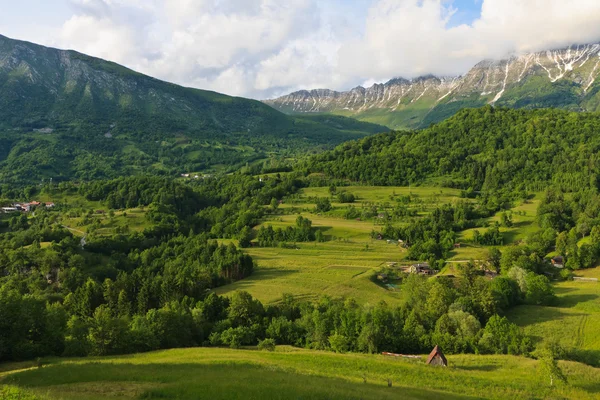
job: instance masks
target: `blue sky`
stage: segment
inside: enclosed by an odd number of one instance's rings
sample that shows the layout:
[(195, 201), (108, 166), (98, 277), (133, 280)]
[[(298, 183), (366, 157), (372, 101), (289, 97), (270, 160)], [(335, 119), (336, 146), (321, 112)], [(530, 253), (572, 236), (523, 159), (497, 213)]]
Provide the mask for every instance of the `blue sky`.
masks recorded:
[(600, 0), (250, 0), (0, 0), (0, 34), (49, 46), (71, 49), (117, 62), (149, 75), (180, 84), (254, 98), (269, 98), (299, 89), (324, 88), (343, 90), (361, 84), (385, 81), (393, 77), (412, 78), (430, 73), (444, 76), (464, 74), (476, 63), (485, 58), (497, 59), (519, 53), (600, 41)]
[(453, 6), (457, 11), (453, 15), (450, 20), (448, 24), (449, 27), (453, 27), (464, 24), (471, 25), (474, 20), (478, 19), (481, 15), (482, 0), (453, 0)]

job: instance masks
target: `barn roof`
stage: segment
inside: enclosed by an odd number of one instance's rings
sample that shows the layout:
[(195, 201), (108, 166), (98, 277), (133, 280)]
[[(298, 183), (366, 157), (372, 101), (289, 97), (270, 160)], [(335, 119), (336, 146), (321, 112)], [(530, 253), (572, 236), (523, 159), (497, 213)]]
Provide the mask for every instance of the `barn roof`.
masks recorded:
[(443, 353), (441, 349), (437, 344), (429, 355), (427, 360), (427, 364), (430, 364), (433, 359), (437, 356), (439, 356), (443, 361), (445, 366), (446, 364), (447, 366), (447, 360)]

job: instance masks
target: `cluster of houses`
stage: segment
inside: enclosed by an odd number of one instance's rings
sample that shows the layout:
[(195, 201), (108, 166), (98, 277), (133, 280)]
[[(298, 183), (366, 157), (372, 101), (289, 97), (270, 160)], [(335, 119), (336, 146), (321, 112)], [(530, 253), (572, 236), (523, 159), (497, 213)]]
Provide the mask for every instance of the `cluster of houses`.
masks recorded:
[[(430, 267), (429, 263), (425, 262), (408, 265), (400, 266), (395, 262), (388, 262), (387, 266), (395, 269), (396, 268), (405, 273), (429, 276), (433, 276), (438, 272)], [(559, 269), (564, 268), (565, 261), (563, 256), (558, 255), (553, 257), (549, 260), (552, 266)], [(489, 279), (493, 279), (497, 277), (498, 273), (487, 268), (487, 263), (482, 263), (481, 268), (485, 277)], [(379, 273), (376, 278), (382, 282), (388, 282), (388, 275), (385, 273)], [(454, 275), (443, 275), (450, 278), (454, 278)]]
[(51, 202), (43, 202), (34, 201), (26, 203), (15, 203), (10, 206), (2, 207), (2, 213), (25, 212), (30, 212), (34, 209), (38, 207), (43, 206), (46, 208), (51, 208), (55, 206), (55, 204)]
[(197, 179), (201, 179), (199, 178), (206, 179), (210, 178), (213, 176), (209, 174), (205, 174), (201, 176), (197, 174), (183, 173), (181, 173), (180, 176), (184, 178)]

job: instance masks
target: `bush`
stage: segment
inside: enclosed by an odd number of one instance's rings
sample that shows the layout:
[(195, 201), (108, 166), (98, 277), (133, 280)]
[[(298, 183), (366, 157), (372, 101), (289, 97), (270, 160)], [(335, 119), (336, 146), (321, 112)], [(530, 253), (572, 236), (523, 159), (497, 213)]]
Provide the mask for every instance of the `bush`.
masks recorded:
[(337, 194), (337, 199), (339, 203), (354, 203), (356, 199), (356, 197), (351, 193), (345, 192), (341, 192)]
[(331, 349), (337, 353), (344, 353), (348, 351), (349, 343), (348, 344), (348, 340), (345, 336), (335, 333), (337, 334), (332, 335), (329, 337), (329, 341), (331, 348)]
[(574, 276), (573, 272), (571, 270), (567, 269), (562, 269), (560, 272), (560, 276), (562, 280), (567, 281), (572, 281)]
[(261, 341), (259, 341), (258, 348), (259, 350), (270, 351), (274, 351), (276, 347), (275, 340), (273, 339), (268, 338)]
[(327, 212), (331, 210), (332, 208), (330, 200), (327, 198), (317, 198), (315, 211), (318, 212)]
[(530, 272), (526, 277), (527, 290), (525, 296), (526, 303), (534, 305), (552, 305), (556, 299), (553, 288), (549, 280), (546, 276), (540, 275)]

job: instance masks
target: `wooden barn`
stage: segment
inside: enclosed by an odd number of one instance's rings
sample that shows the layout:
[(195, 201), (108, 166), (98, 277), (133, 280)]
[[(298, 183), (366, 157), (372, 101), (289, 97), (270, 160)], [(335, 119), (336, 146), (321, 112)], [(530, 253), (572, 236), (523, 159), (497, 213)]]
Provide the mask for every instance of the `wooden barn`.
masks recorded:
[(426, 363), (429, 365), (442, 366), (447, 366), (448, 364), (447, 360), (443, 353), (441, 349), (437, 344), (429, 355)]

